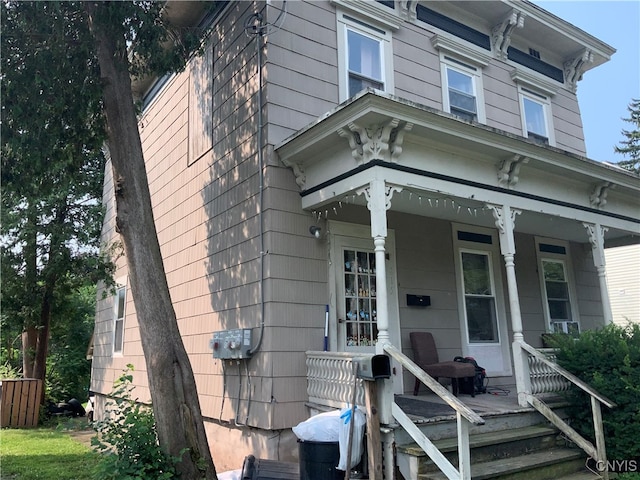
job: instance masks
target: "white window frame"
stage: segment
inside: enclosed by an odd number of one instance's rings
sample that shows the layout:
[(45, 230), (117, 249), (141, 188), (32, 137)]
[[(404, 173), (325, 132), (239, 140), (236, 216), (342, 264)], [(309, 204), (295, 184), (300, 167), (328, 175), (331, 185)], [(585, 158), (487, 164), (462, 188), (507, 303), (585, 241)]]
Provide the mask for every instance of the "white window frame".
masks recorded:
[[(125, 324), (127, 296), (127, 284), (126, 279), (127, 278), (116, 281), (115, 294), (113, 297), (113, 324), (112, 347), (112, 352), (114, 356), (122, 356), (124, 351)], [(116, 345), (117, 335), (119, 323), (122, 332), (120, 340), (120, 345)], [(120, 304), (119, 299), (121, 292), (123, 296), (122, 309), (120, 312)]]
[(486, 116), (484, 102), (484, 90), (482, 76), (482, 69), (461, 58), (457, 58), (447, 53), (440, 53), (441, 74), (443, 109), (446, 112), (455, 115), (451, 110), (448, 76), (448, 71), (451, 70), (461, 73), (470, 77), (472, 81), (473, 93), (476, 103), (476, 117), (473, 121), (484, 124), (486, 123)]
[[(580, 319), (572, 265), (570, 251), (568, 242), (552, 239), (540, 237), (535, 237), (535, 244), (542, 302), (545, 321), (545, 328), (548, 334), (555, 332), (549, 306), (549, 302), (544, 275), (544, 270), (543, 261), (549, 261), (563, 264), (569, 299), (570, 318), (563, 322), (563, 330), (566, 331), (568, 327), (566, 322), (570, 323), (575, 322), (578, 327), (578, 331), (581, 331)], [(554, 246), (564, 248), (565, 253), (544, 252), (540, 251), (540, 244), (545, 244)]]
[(347, 14), (339, 11), (337, 16), (338, 48), (339, 99), (341, 103), (352, 96), (349, 91), (348, 44), (348, 32), (349, 30), (372, 39), (378, 42), (380, 50), (381, 76), (380, 80), (383, 86), (380, 90), (386, 93), (394, 94), (393, 71), (392, 59), (393, 55), (392, 42), (392, 35), (389, 29), (359, 18), (353, 15)]
[[(519, 85), (518, 88), (520, 109), (521, 113), (521, 123), (523, 136), (534, 139), (536, 137), (529, 137), (529, 131), (527, 127), (527, 123), (525, 105), (525, 99), (535, 103), (541, 106), (544, 119), (544, 123), (546, 130), (547, 145), (555, 146), (555, 138), (552, 118), (551, 103), (549, 96), (531, 89)], [(539, 135), (535, 132), (532, 133)]]

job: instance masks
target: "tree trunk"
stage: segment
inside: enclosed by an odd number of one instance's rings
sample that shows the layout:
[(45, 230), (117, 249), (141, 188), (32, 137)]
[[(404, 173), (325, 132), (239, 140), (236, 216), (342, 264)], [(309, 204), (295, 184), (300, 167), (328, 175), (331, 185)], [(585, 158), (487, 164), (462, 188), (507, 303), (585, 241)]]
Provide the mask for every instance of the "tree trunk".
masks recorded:
[(23, 330), (22, 335), (23, 372), (23, 378), (33, 378), (34, 370), (34, 364), (37, 341), (37, 328), (34, 326), (29, 326)]
[(176, 466), (180, 476), (186, 480), (201, 478), (213, 480), (217, 478), (204, 427), (194, 375), (178, 328), (176, 316), (171, 300), (153, 216), (151, 200), (128, 70), (127, 56), (122, 39), (118, 45), (112, 34), (97, 26), (91, 17), (101, 15), (99, 6), (87, 2), (91, 27), (96, 40), (99, 66), (104, 87), (104, 104), (116, 199), (116, 229), (120, 233), (124, 248), (146, 364), (155, 419), (161, 448), (170, 455), (180, 457), (184, 448), (190, 449)]

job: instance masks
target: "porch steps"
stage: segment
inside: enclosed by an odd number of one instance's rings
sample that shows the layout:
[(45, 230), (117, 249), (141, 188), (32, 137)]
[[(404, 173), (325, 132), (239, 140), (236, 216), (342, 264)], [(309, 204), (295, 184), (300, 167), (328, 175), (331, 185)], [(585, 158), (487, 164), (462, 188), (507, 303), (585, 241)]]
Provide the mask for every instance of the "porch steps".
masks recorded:
[[(586, 455), (580, 450), (562, 447), (557, 429), (541, 425), (534, 425), (517, 428), (479, 433), (470, 435), (471, 472), (474, 480), (494, 479), (509, 480), (545, 480), (549, 479), (560, 480), (563, 476), (580, 472), (584, 467)], [(420, 448), (415, 444), (397, 446), (398, 461), (404, 474), (410, 476), (405, 480), (438, 480), (446, 478)], [(458, 465), (456, 437), (432, 441), (437, 447), (454, 465)]]

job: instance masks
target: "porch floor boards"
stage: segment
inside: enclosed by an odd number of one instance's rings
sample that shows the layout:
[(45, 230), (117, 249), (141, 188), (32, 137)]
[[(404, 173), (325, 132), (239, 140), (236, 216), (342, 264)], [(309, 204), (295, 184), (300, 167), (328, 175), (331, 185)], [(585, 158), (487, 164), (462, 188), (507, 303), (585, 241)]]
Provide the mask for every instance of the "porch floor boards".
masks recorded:
[[(475, 398), (469, 395), (461, 394), (456, 398), (477, 413), (482, 417), (489, 417), (535, 411), (532, 407), (523, 407), (519, 405), (515, 385), (503, 385), (498, 387), (490, 387), (486, 394), (476, 394)], [(415, 400), (425, 402), (425, 407), (419, 409), (420, 411), (412, 412), (410, 408), (404, 412), (417, 424), (454, 420), (456, 416), (454, 410), (449, 414), (442, 414), (442, 408), (436, 408), (431, 415), (427, 402), (441, 405), (446, 404), (441, 398), (429, 391), (423, 391), (420, 395), (405, 394), (397, 396)], [(554, 408), (564, 406), (566, 403), (562, 397), (555, 395), (547, 395), (543, 400)]]

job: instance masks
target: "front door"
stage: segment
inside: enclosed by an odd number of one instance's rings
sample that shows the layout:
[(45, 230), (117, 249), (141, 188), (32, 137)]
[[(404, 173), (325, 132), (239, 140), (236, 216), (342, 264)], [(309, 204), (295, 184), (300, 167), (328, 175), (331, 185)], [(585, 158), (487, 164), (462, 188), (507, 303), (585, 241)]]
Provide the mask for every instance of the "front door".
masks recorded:
[(490, 376), (511, 376), (511, 367), (505, 307), (503, 302), (499, 247), (495, 232), (484, 229), (472, 229), (468, 226), (454, 227), (454, 243), (456, 247), (456, 270), (458, 281), (458, 293), (461, 331), (462, 349), (465, 355), (474, 357), (480, 366), (484, 367)]
[[(333, 272), (335, 305), (331, 317), (334, 322), (337, 337), (335, 348), (339, 351), (350, 352), (375, 353), (375, 345), (378, 333), (377, 322), (377, 291), (381, 288), (387, 288), (390, 342), (401, 349), (395, 258), (395, 244), (393, 232), (389, 230), (385, 247), (387, 254), (386, 274), (387, 278), (386, 285), (378, 285), (376, 279), (376, 264), (373, 243), (368, 226), (331, 222), (329, 227), (331, 234), (331, 258), (339, 260), (331, 263)], [(402, 393), (402, 376), (398, 365), (392, 365), (394, 392)]]

